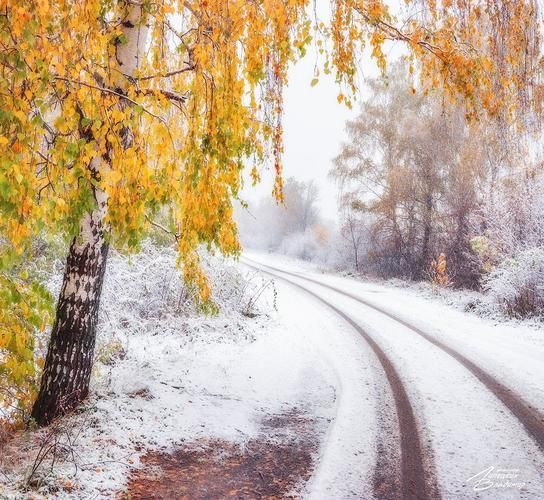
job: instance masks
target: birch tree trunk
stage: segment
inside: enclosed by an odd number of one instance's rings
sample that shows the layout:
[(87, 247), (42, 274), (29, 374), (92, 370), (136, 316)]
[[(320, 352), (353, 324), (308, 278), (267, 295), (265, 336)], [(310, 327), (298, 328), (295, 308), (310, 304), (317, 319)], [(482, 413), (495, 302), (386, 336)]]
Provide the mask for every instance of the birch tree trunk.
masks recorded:
[[(32, 411), (32, 418), (41, 426), (47, 425), (55, 418), (73, 409), (88, 395), (90, 379), (93, 362), (99, 306), (108, 255), (107, 228), (104, 223), (107, 212), (107, 193), (95, 187), (94, 193), (96, 208), (82, 219), (78, 236), (74, 239), (70, 247), (50, 341), (38, 396)], [(127, 14), (121, 22), (125, 43), (118, 45), (116, 52), (116, 63), (120, 72), (127, 77), (134, 76), (144, 49), (149, 28), (145, 23), (140, 6), (127, 3)], [(105, 158), (95, 158), (89, 166), (97, 180), (110, 167)], [(132, 131), (124, 129), (121, 143), (128, 147), (132, 144)]]
[(107, 198), (103, 192), (94, 192), (98, 207), (90, 214), (85, 215), (81, 223), (79, 235), (74, 239), (69, 249), (62, 287), (58, 301), (55, 321), (52, 331), (38, 397), (33, 408), (32, 417), (40, 427), (49, 424), (56, 416), (63, 414), (75, 407), (87, 396), (94, 354), (96, 325), (103, 281), (106, 268), (108, 249), (103, 222), (107, 204)]

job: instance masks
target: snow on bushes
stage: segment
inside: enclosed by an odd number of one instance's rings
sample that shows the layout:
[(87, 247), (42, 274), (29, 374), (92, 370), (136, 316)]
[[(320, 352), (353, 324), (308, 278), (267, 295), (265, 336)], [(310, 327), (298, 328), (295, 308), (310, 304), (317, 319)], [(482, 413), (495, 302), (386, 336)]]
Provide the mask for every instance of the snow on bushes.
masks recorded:
[(483, 234), (472, 239), (473, 247), (480, 259), (482, 268), (487, 272), (483, 281), (483, 289), (488, 293), (482, 310), (489, 309), (491, 313), (498, 310), (503, 314), (517, 318), (529, 316), (535, 317), (544, 313), (544, 178), (540, 175), (528, 175), (523, 171), (501, 185), (499, 190), (494, 193), (494, 201), (486, 205), (482, 212), (482, 219), (485, 223)]
[(512, 257), (507, 258), (497, 265), (488, 275), (484, 285), (490, 299), (509, 315), (515, 317), (537, 316), (544, 313), (544, 249), (539, 247), (532, 247), (518, 252)]
[[(177, 257), (174, 249), (167, 247), (159, 247), (148, 241), (137, 255), (127, 256), (116, 253), (111, 253), (108, 265), (108, 271), (105, 281), (98, 330), (100, 335), (106, 336), (121, 331), (129, 333), (149, 333), (159, 329), (161, 333), (183, 333), (192, 339), (198, 325), (193, 324), (192, 318), (196, 316), (204, 316), (197, 308), (194, 298), (195, 291), (187, 287), (182, 279), (180, 270), (176, 266)], [(248, 283), (236, 268), (223, 258), (203, 255), (204, 265), (212, 286), (212, 298), (221, 312), (236, 320), (245, 310), (257, 283)], [(205, 322), (214, 321), (213, 315), (206, 317)]]
[[(258, 344), (255, 340), (261, 336), (266, 339), (271, 325), (267, 313), (273, 304), (274, 291), (269, 281), (256, 275), (243, 275), (234, 264), (220, 257), (202, 254), (217, 306), (217, 314), (204, 314), (192, 300), (193, 292), (183, 282), (174, 249), (145, 241), (139, 254), (127, 256), (112, 250), (102, 296), (97, 333), (97, 344), (90, 396), (79, 410), (60, 419), (50, 428), (14, 435), (0, 454), (0, 492), (13, 492), (14, 498), (24, 491), (37, 498), (114, 498), (130, 470), (139, 465), (139, 458), (145, 451), (171, 447), (184, 441), (212, 435), (235, 442), (247, 439), (255, 425), (253, 421), (243, 420), (248, 406), (262, 407), (262, 401), (244, 400), (250, 380), (240, 375), (233, 382), (228, 375), (233, 366)], [(51, 292), (57, 296), (61, 284), (62, 262), (54, 261), (54, 273), (47, 282)], [(54, 451), (48, 447), (52, 438), (56, 444)]]
[[(103, 375), (121, 360), (131, 359), (131, 347), (148, 341), (155, 336), (169, 337), (180, 348), (194, 349), (197, 344), (204, 345), (218, 343), (231, 344), (250, 343), (255, 339), (256, 325), (266, 321), (266, 314), (274, 305), (267, 290), (273, 288), (273, 282), (255, 274), (243, 275), (233, 263), (221, 257), (202, 252), (201, 259), (210, 281), (215, 308), (211, 314), (199, 308), (194, 298), (197, 291), (187, 287), (182, 278), (182, 271), (176, 266), (177, 254), (173, 248), (146, 240), (136, 255), (124, 255), (114, 250), (110, 252), (100, 307), (97, 331), (94, 376), (91, 382), (92, 391), (102, 395), (111, 390), (111, 385), (124, 387), (120, 392), (127, 393), (138, 392), (131, 381), (115, 381)], [(48, 287), (54, 295), (58, 295), (62, 281), (62, 265), (55, 262), (55, 273), (50, 278)]]
[(303, 232), (297, 232), (287, 235), (282, 241), (279, 248), (279, 253), (292, 257), (308, 261), (315, 261), (319, 262), (323, 260), (323, 255), (326, 249), (324, 243), (320, 238), (320, 236), (316, 228), (310, 228)]
[[(182, 271), (176, 266), (177, 256), (175, 248), (145, 240), (138, 254), (124, 255), (113, 249), (109, 253), (108, 265), (100, 307), (97, 338), (99, 345), (113, 341), (121, 335), (125, 336), (133, 334), (154, 332), (184, 334), (189, 341), (194, 339), (201, 323), (212, 323), (217, 320), (217, 316), (204, 314), (193, 299), (196, 292), (187, 287), (182, 278)], [(201, 257), (212, 287), (212, 298), (223, 318), (227, 316), (234, 321), (247, 312), (248, 305), (258, 306), (253, 299), (263, 284), (263, 280), (255, 275), (249, 280), (240, 273), (234, 264), (221, 257), (202, 252)], [(62, 282), (63, 263), (59, 259), (50, 267), (55, 271), (49, 276), (47, 287), (54, 297), (58, 296)], [(235, 342), (241, 337), (226, 339)], [(245, 337), (246, 333), (241, 331), (240, 336)]]

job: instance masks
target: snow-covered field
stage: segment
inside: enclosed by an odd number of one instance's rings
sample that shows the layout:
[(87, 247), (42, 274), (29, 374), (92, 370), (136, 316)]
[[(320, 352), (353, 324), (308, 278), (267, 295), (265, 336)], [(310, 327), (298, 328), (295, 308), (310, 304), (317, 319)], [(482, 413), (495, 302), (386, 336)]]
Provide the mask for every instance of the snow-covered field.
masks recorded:
[[(361, 336), (317, 295), (348, 315), (377, 341), (397, 368), (412, 404), (425, 450), (432, 461), (443, 498), (544, 498), (544, 458), (541, 450), (499, 400), (455, 360), (385, 315), (302, 278), (307, 276), (364, 298), (442, 339), (544, 412), (544, 332), (533, 324), (517, 322), (502, 323), (460, 310), (424, 290), (363, 281), (321, 272), (316, 266), (264, 254), (246, 254), (252, 261), (300, 274), (282, 276), (312, 291), (313, 295), (290, 283), (218, 257), (208, 259), (207, 266), (221, 313), (208, 317), (195, 310), (189, 293), (180, 281), (173, 251), (147, 244), (139, 256), (112, 255), (105, 284), (91, 396), (82, 411), (61, 420), (53, 429), (21, 432), (0, 449), (0, 498), (113, 498), (126, 488), (132, 471), (144, 466), (141, 460), (148, 451), (165, 451), (215, 440), (229, 442), (242, 449), (258, 439), (271, 443), (280, 438), (267, 434), (266, 422), (280, 415), (304, 415), (310, 422), (315, 443), (311, 478), (292, 487), (293, 495), (318, 499), (373, 498), (379, 448), (385, 446), (395, 460), (401, 453), (395, 446), (399, 438), (392, 397), (378, 360)], [(498, 485), (478, 492), (475, 485), (481, 478), (469, 479), (488, 468), (515, 470), (514, 479), (523, 485), (505, 488)], [(45, 452), (51, 443), (57, 443), (57, 452)], [(46, 457), (36, 468), (40, 454)]]

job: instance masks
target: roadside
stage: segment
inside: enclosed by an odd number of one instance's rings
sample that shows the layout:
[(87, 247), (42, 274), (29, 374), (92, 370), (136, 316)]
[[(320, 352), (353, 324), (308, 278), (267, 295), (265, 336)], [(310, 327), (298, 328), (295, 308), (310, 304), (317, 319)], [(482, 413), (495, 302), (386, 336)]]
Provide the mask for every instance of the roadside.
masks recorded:
[[(110, 278), (105, 285), (96, 366), (93, 374), (92, 395), (80, 411), (41, 431), (22, 431), (0, 446), (0, 498), (106, 498), (144, 495), (144, 491), (154, 491), (168, 499), (170, 487), (184, 491), (208, 491), (213, 483), (219, 496), (234, 496), (250, 490), (266, 496), (300, 495), (313, 486), (308, 483), (339, 411), (339, 382), (337, 371), (317, 345), (282, 320), (274, 309), (276, 291), (266, 280), (252, 272), (245, 276), (231, 263), (217, 260), (207, 263), (222, 313), (209, 317), (195, 312), (174, 266), (175, 253), (148, 245), (141, 254), (130, 260), (117, 254), (112, 258)], [(322, 340), (336, 330), (336, 320), (314, 322), (315, 332)], [(350, 419), (360, 418), (360, 411), (351, 410)]]

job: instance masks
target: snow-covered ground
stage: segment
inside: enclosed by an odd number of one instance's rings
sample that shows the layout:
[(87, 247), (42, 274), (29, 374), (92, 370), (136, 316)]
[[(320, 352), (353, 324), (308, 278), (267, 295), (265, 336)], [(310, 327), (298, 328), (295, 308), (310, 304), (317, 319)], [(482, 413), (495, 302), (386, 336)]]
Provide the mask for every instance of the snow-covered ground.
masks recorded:
[[(398, 280), (394, 285), (385, 283), (363, 281), (352, 277), (340, 276), (323, 271), (317, 266), (274, 255), (253, 253), (247, 253), (248, 258), (293, 272), (299, 272), (352, 293), (360, 294), (367, 300), (408, 320), (413, 324), (447, 342), (473, 361), (490, 371), (499, 378), (507, 380), (515, 390), (520, 392), (544, 411), (544, 390), (541, 383), (544, 378), (544, 325), (530, 321), (501, 321), (497, 318), (486, 318), (474, 313), (460, 310), (459, 306), (462, 301), (459, 293), (448, 294), (438, 291), (433, 295), (427, 287), (419, 286), (402, 286)], [(469, 297), (474, 297), (473, 292), (467, 292)]]
[[(318, 499), (373, 498), (379, 446), (391, 446), (390, 454), (397, 459), (401, 451), (394, 446), (399, 439), (392, 398), (380, 364), (364, 339), (330, 307), (293, 284), (255, 272), (245, 265), (211, 257), (207, 265), (221, 313), (207, 317), (195, 309), (175, 267), (175, 253), (147, 244), (140, 255), (130, 258), (112, 255), (103, 298), (92, 393), (82, 412), (61, 420), (56, 430), (59, 448), (66, 447), (51, 467), (51, 453), (32, 475), (41, 444), (52, 431), (22, 432), (0, 449), (0, 497), (112, 498), (126, 487), (131, 471), (143, 466), (141, 459), (148, 451), (165, 450), (212, 440), (226, 441), (242, 447), (263, 436), (264, 422), (275, 416), (295, 413), (309, 416), (317, 446), (313, 452), (314, 468), (309, 481), (295, 485), (293, 495)], [(544, 395), (540, 384), (544, 377), (544, 331), (528, 323), (501, 323), (459, 310), (421, 290), (352, 279), (322, 272), (318, 267), (271, 255), (245, 254), (255, 262), (299, 273), (301, 278), (284, 275), (347, 314), (380, 344), (399, 372), (413, 406), (425, 450), (434, 461), (438, 483), (444, 498), (544, 498), (544, 455), (507, 408), (454, 359), (390, 318), (338, 293), (301, 279), (308, 276), (365, 298), (443, 340), (544, 411)], [(481, 477), (469, 478), (490, 468), (515, 470), (512, 480), (524, 483), (521, 487), (474, 489)], [(53, 280), (52, 289), (59, 288), (58, 280)]]
[[(110, 498), (125, 487), (130, 471), (140, 466), (140, 457), (149, 450), (170, 450), (180, 445), (213, 439), (224, 440), (241, 446), (262, 433), (262, 421), (295, 410), (309, 415), (315, 421), (313, 431), (319, 442), (326, 442), (331, 451), (320, 465), (321, 471), (309, 485), (299, 484), (299, 492), (315, 493), (333, 491), (340, 483), (345, 491), (361, 492), (359, 464), (369, 462), (362, 470), (371, 470), (374, 421), (368, 378), (373, 376), (365, 350), (354, 334), (344, 327), (338, 329), (338, 320), (325, 310), (302, 318), (299, 306), (310, 299), (296, 296), (295, 302), (282, 285), (277, 291), (264, 279), (252, 272), (242, 272), (232, 263), (215, 257), (207, 264), (221, 312), (216, 317), (196, 313), (175, 267), (175, 253), (147, 244), (140, 255), (129, 258), (114, 254), (110, 261), (103, 296), (95, 367), (92, 382), (92, 395), (81, 413), (62, 419), (54, 429), (61, 453), (47, 455), (42, 465), (32, 473), (43, 442), (51, 438), (51, 430), (21, 433), (5, 445), (0, 456), (0, 497)], [(50, 285), (54, 292), (59, 285), (57, 276)], [(274, 310), (276, 291), (278, 311)]]
[[(489, 392), (469, 371), (448, 355), (394, 320), (351, 299), (301, 278), (307, 277), (334, 286), (391, 312), (451, 346), (520, 395), (544, 414), (544, 331), (531, 323), (513, 322), (502, 323), (459, 310), (417, 289), (366, 282), (322, 272), (316, 267), (281, 257), (262, 254), (245, 254), (251, 261), (296, 273), (301, 277), (282, 275), (318, 294), (348, 314), (379, 342), (400, 371), (424, 434), (435, 457), (438, 479), (444, 498), (544, 498), (544, 457), (542, 452), (527, 434), (522, 426), (494, 395)], [(523, 488), (494, 488), (478, 493), (472, 490), (468, 479), (489, 467), (516, 470), (515, 476), (524, 484)]]

